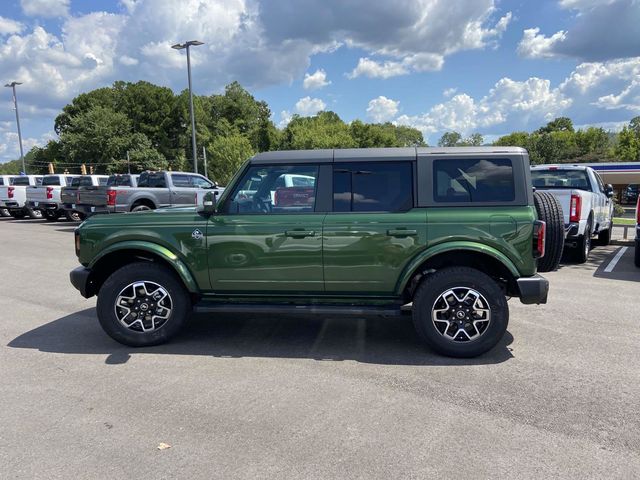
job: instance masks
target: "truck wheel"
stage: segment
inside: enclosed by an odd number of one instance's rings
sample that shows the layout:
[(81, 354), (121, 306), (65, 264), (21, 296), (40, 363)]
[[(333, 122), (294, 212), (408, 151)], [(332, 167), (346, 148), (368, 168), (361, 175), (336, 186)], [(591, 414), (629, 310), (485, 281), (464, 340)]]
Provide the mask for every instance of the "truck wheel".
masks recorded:
[(591, 219), (589, 219), (586, 226), (585, 231), (583, 235), (579, 237), (575, 251), (575, 258), (578, 263), (585, 263), (588, 259), (591, 248)]
[(25, 212), (21, 210), (10, 210), (10, 216), (16, 219), (21, 219), (25, 217)]
[(492, 349), (502, 338), (508, 325), (509, 313), (507, 302), (503, 291), (491, 277), (476, 269), (465, 267), (448, 267), (427, 276), (418, 287), (414, 295), (412, 313), (415, 328), (426, 345), (442, 355), (465, 358), (478, 356)]
[(152, 210), (152, 209), (149, 205), (145, 204), (137, 204), (132, 207), (131, 212), (135, 212)]
[(539, 219), (545, 222), (546, 226), (545, 231), (545, 255), (538, 260), (538, 265), (537, 270), (540, 272), (547, 272), (556, 270), (559, 264), (563, 253), (564, 245), (564, 219), (562, 207), (558, 200), (551, 193), (536, 191), (534, 194), (534, 203)]
[(611, 226), (609, 229), (603, 230), (599, 232), (598, 237), (598, 244), (602, 246), (606, 246), (610, 244), (611, 238)]
[(58, 220), (60, 216), (60, 212), (59, 212), (55, 210), (44, 210), (43, 212), (44, 216), (47, 221), (54, 222)]
[(0, 211), (0, 216), (5, 217), (9, 217), (11, 216), (9, 210), (5, 208), (1, 208)]
[(75, 211), (67, 210), (65, 212), (65, 217), (70, 221), (74, 222), (78, 222), (82, 221), (82, 217), (80, 213)]
[(166, 342), (178, 333), (185, 323), (191, 311), (191, 300), (183, 285), (170, 270), (163, 266), (147, 262), (137, 262), (125, 266), (114, 272), (105, 282), (100, 289), (96, 308), (99, 321), (105, 332), (115, 340), (126, 345), (136, 347), (156, 345)]
[(43, 218), (43, 214), (41, 210), (37, 209), (27, 209), (27, 213), (30, 218), (33, 219), (41, 219)]

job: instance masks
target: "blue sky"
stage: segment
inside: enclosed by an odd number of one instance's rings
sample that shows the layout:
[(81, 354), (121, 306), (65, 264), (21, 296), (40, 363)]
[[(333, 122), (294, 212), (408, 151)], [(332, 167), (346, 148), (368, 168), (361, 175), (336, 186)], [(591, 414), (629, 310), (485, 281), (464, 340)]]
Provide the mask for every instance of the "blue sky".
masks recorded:
[[(615, 131), (640, 112), (640, 0), (393, 0), (84, 0), (3, 0), (0, 7), (0, 82), (22, 81), (18, 95), (26, 149), (55, 137), (52, 123), (60, 108), (81, 92), (112, 84), (116, 80), (147, 80), (179, 91), (186, 87), (185, 56), (169, 48), (171, 44), (193, 38), (206, 42), (193, 50), (194, 90), (201, 95), (218, 92), (235, 79), (271, 106), (274, 122), (283, 127), (291, 114), (313, 114), (321, 109), (334, 110), (345, 120), (388, 121), (418, 127), (432, 145), (446, 131), (455, 129), (466, 135), (478, 131), (488, 140), (515, 130), (533, 130), (558, 115), (570, 116), (576, 125), (600, 125)], [(19, 151), (9, 88), (0, 96), (0, 162), (16, 158)]]

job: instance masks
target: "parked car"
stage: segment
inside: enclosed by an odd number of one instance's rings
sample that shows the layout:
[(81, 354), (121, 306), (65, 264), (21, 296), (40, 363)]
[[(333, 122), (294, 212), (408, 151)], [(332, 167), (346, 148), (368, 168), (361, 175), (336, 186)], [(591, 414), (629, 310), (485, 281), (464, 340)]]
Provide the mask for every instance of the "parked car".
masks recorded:
[(108, 177), (106, 185), (101, 185), (83, 188), (78, 191), (78, 195), (76, 207), (77, 210), (88, 216), (97, 213), (114, 213), (118, 212), (129, 211), (126, 204), (117, 203), (126, 199), (124, 192), (137, 187), (139, 175), (135, 174), (115, 174)]
[(613, 188), (610, 184), (605, 186), (597, 172), (590, 167), (575, 165), (561, 165), (536, 165), (531, 168), (532, 182), (537, 191), (548, 192), (558, 199), (564, 212), (564, 223), (566, 235), (566, 246), (572, 248), (576, 260), (581, 263), (587, 261), (592, 245), (592, 238), (597, 235), (600, 245), (607, 245), (610, 241), (613, 222)]
[(628, 204), (634, 204), (637, 200), (639, 195), (640, 185), (636, 184), (629, 184), (623, 191), (623, 197), (621, 203)]
[[(0, 188), (5, 186), (9, 186), (11, 181), (16, 176), (12, 175), (0, 175)], [(4, 203), (0, 198), (0, 216), (5, 217), (9, 217), (11, 216), (9, 211), (4, 204)]]
[(70, 185), (73, 180), (78, 176), (59, 174), (44, 175), (41, 185), (27, 187), (26, 191), (27, 199), (27, 207), (33, 210), (40, 209), (45, 219), (49, 221), (56, 221), (66, 211), (62, 208), (61, 193), (62, 188)]
[[(136, 187), (127, 188), (113, 187), (109, 189), (105, 189), (106, 211), (113, 213), (118, 212), (134, 212), (176, 206), (195, 206), (197, 192), (211, 191), (220, 193), (224, 190), (202, 175), (186, 172), (168, 172), (162, 171), (154, 172), (148, 171), (140, 174)], [(96, 208), (94, 212), (104, 212), (104, 208)], [(94, 206), (87, 201), (89, 207)], [(103, 202), (97, 198), (96, 202)]]
[(23, 218), (26, 216), (36, 219), (42, 218), (42, 211), (39, 209), (29, 208), (26, 204), (26, 191), (29, 186), (41, 185), (42, 179), (42, 175), (19, 175), (10, 180), (10, 185), (0, 187), (0, 200), (9, 211), (10, 215), (15, 218)]
[(106, 175), (84, 175), (72, 179), (71, 184), (61, 189), (61, 200), (64, 213), (68, 220), (75, 221), (83, 220), (86, 216), (77, 209), (76, 205), (78, 201), (78, 193), (81, 188), (92, 187), (102, 185), (106, 185), (108, 178)]
[[(218, 200), (210, 191), (197, 207), (92, 217), (75, 230), (75, 247), (81, 265), (70, 273), (71, 283), (87, 298), (97, 294), (97, 316), (104, 330), (117, 341), (134, 347), (165, 343), (183, 327), (193, 307), (199, 312), (270, 313), (380, 315), (411, 315), (418, 333), (428, 346), (443, 355), (473, 357), (492, 349), (503, 338), (509, 318), (507, 297), (518, 297), (523, 304), (546, 303), (549, 282), (537, 273), (536, 261), (545, 254), (545, 222), (537, 218), (545, 213), (536, 212), (527, 151), (516, 147), (419, 148), (294, 151), (260, 153), (247, 162)], [(307, 186), (275, 186), (289, 174), (314, 178)], [(273, 200), (271, 192), (277, 192), (283, 203)], [(148, 176), (149, 183), (163, 178)]]
[(637, 267), (640, 267), (640, 197), (638, 197), (636, 207), (636, 226), (635, 247), (634, 262)]

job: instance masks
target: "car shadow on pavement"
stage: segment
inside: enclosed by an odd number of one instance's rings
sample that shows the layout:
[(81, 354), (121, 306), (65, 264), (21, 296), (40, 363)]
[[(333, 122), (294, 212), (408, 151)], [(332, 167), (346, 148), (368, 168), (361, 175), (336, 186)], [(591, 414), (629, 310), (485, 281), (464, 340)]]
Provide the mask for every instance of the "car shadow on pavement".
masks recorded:
[(351, 360), (364, 363), (394, 365), (442, 366), (498, 364), (513, 358), (510, 347), (514, 337), (508, 332), (494, 349), (482, 356), (470, 359), (456, 359), (440, 356), (426, 349), (417, 337), (410, 317), (392, 318), (375, 317), (366, 319), (360, 318), (338, 317), (329, 318), (292, 316), (263, 317), (230, 315), (218, 315), (214, 320), (202, 315), (194, 316), (179, 336), (169, 343), (155, 347), (135, 348), (124, 346), (110, 339), (101, 329), (96, 318), (95, 309), (91, 308), (60, 318), (23, 334), (11, 341), (8, 346), (14, 348), (36, 349), (43, 352), (77, 354), (107, 354), (106, 364), (125, 364), (133, 354), (201, 355), (223, 358), (259, 357), (270, 358), (298, 358), (322, 361), (338, 361)]

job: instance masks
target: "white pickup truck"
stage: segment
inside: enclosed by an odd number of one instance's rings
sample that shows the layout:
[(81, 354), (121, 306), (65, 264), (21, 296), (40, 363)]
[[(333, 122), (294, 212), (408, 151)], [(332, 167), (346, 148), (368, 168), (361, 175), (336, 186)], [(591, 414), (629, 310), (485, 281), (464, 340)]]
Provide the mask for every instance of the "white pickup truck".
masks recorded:
[(42, 218), (42, 214), (41, 210), (28, 208), (26, 204), (26, 189), (30, 186), (40, 185), (42, 181), (42, 175), (21, 175), (14, 177), (10, 182), (10, 186), (0, 186), (0, 200), (9, 211), (11, 216), (15, 218), (22, 218), (27, 215), (31, 218)]
[(613, 222), (613, 189), (611, 185), (605, 186), (597, 172), (587, 166), (557, 164), (559, 165), (537, 165), (531, 167), (532, 181), (533, 185), (537, 191), (547, 191), (557, 198), (563, 208), (565, 232), (565, 245), (574, 249), (575, 257), (578, 262), (583, 263), (587, 260), (592, 246), (592, 238), (597, 235), (599, 243), (603, 245), (609, 244)]
[[(0, 175), (0, 188), (4, 186), (8, 186), (11, 185), (11, 182), (14, 177), (15, 179), (15, 175)], [(0, 202), (0, 216), (5, 217), (9, 217), (11, 216), (9, 211), (4, 204), (4, 203), (1, 199)]]
[(27, 187), (27, 207), (33, 210), (39, 209), (48, 221), (56, 221), (64, 212), (61, 202), (61, 189), (71, 184), (73, 178), (77, 178), (77, 175), (49, 174), (44, 176), (41, 185)]

